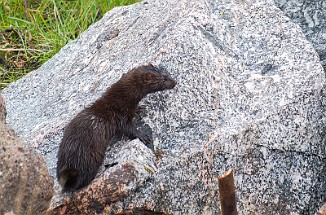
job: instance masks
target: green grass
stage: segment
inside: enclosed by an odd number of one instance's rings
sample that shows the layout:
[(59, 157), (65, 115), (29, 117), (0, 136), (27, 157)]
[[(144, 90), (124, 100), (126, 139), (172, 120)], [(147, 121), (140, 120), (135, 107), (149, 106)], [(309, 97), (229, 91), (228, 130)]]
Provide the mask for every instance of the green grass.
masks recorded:
[(116, 6), (132, 4), (140, 0), (0, 0), (0, 89), (6, 87), (10, 82), (14, 81), (40, 66), (60, 50), (67, 43), (75, 39), (93, 23), (98, 20), (108, 11)]

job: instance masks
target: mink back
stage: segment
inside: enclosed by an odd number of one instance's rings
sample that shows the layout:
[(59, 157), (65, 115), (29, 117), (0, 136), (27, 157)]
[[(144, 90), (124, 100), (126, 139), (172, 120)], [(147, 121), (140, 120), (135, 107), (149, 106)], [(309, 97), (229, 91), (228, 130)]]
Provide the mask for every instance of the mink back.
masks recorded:
[(116, 131), (116, 125), (114, 117), (111, 117), (111, 119), (99, 117), (89, 109), (86, 109), (78, 114), (66, 127), (63, 138), (60, 145), (58, 154), (57, 171), (57, 175), (59, 182), (64, 189), (65, 190), (71, 190), (78, 189), (90, 183), (94, 179), (99, 168), (104, 158), (107, 144), (110, 139)]

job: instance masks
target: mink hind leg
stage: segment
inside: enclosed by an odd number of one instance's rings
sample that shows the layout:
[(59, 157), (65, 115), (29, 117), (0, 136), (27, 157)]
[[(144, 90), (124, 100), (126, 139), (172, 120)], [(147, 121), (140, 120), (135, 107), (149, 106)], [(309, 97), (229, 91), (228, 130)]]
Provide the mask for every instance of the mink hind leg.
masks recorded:
[(69, 191), (75, 189), (78, 181), (78, 172), (76, 169), (72, 168), (68, 168), (63, 170), (58, 174), (59, 184), (63, 187), (63, 191)]
[[(58, 162), (57, 172), (59, 183), (63, 188), (63, 191), (71, 191), (75, 190), (80, 189), (90, 184), (93, 179), (95, 178), (99, 168), (103, 161), (104, 157), (104, 153), (99, 153), (95, 156), (91, 153), (86, 156), (86, 159), (79, 158), (71, 159), (65, 163), (67, 164), (62, 166), (62, 162)], [(66, 169), (61, 167), (66, 166)]]
[(89, 159), (83, 160), (82, 165), (81, 163), (82, 169), (78, 172), (82, 172), (81, 173), (78, 177), (78, 184), (76, 185), (76, 189), (79, 189), (84, 187), (88, 185), (94, 180), (99, 169), (104, 159), (104, 154), (100, 153), (101, 154), (97, 154), (97, 156), (90, 156)]

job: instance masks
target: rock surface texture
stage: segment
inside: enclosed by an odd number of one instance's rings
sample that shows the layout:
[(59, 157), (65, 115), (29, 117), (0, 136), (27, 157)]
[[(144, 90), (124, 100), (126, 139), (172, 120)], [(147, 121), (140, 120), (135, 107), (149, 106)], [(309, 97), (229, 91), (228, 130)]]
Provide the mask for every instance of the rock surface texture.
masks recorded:
[(274, 0), (277, 6), (289, 17), (296, 23), (301, 27), (308, 40), (312, 43), (319, 55), (320, 59), (326, 73), (326, 1), (324, 0)]
[(12, 129), (4, 122), (5, 110), (2, 99), (0, 94), (0, 215), (7, 214), (26, 215), (45, 214), (50, 204), (50, 201), (53, 195), (53, 179), (49, 174), (43, 157), (37, 153), (34, 149), (29, 148), (24, 141), (17, 137)]
[[(56, 155), (64, 127), (74, 115), (96, 99), (124, 73), (137, 66), (150, 63), (166, 69), (179, 82), (174, 90), (149, 95), (142, 103), (147, 110), (141, 121), (152, 131), (156, 157), (136, 140), (129, 143), (120, 142), (107, 151), (106, 164), (118, 162), (116, 166), (108, 168), (89, 186), (78, 192), (60, 198), (52, 204), (52, 209), (58, 213), (90, 212), (81, 205), (94, 198), (93, 213), (132, 214), (219, 214), (217, 177), (233, 167), (239, 214), (269, 214), (273, 211), (278, 214), (312, 214), (318, 211), (326, 192), (326, 163), (325, 136), (326, 126), (325, 75), (318, 56), (311, 43), (307, 41), (299, 26), (291, 21), (271, 0), (201, 0), (197, 1), (179, 0), (156, 1), (152, 0), (114, 9), (93, 25), (76, 40), (64, 47), (59, 53), (37, 70), (7, 87), (3, 92), (7, 107), (8, 122), (22, 138), (27, 139), (44, 155), (51, 173), (55, 173)], [(114, 188), (122, 190), (116, 194), (118, 198), (110, 197)], [(132, 158), (122, 157), (130, 154), (136, 155), (140, 150), (141, 155)], [(70, 207), (69, 201), (74, 201), (74, 208)], [(120, 173), (121, 181), (114, 182)]]

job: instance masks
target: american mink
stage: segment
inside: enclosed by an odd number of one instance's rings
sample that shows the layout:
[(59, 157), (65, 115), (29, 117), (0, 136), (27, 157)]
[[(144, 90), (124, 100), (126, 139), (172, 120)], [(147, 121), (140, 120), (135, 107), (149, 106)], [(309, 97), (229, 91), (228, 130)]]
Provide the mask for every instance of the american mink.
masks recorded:
[(74, 117), (65, 129), (63, 138), (58, 150), (57, 173), (57, 177), (64, 190), (75, 190), (83, 187), (87, 185), (94, 179), (99, 168), (103, 161), (106, 149), (110, 139), (116, 135), (124, 135), (131, 139), (139, 138), (145, 144), (151, 143), (149, 137), (137, 129), (133, 124), (133, 120), (138, 104), (147, 94), (174, 88), (176, 81), (171, 78), (169, 74), (149, 64), (150, 65), (141, 66), (133, 69), (127, 73), (122, 75), (121, 79), (108, 88), (104, 94), (89, 107), (86, 108)]

